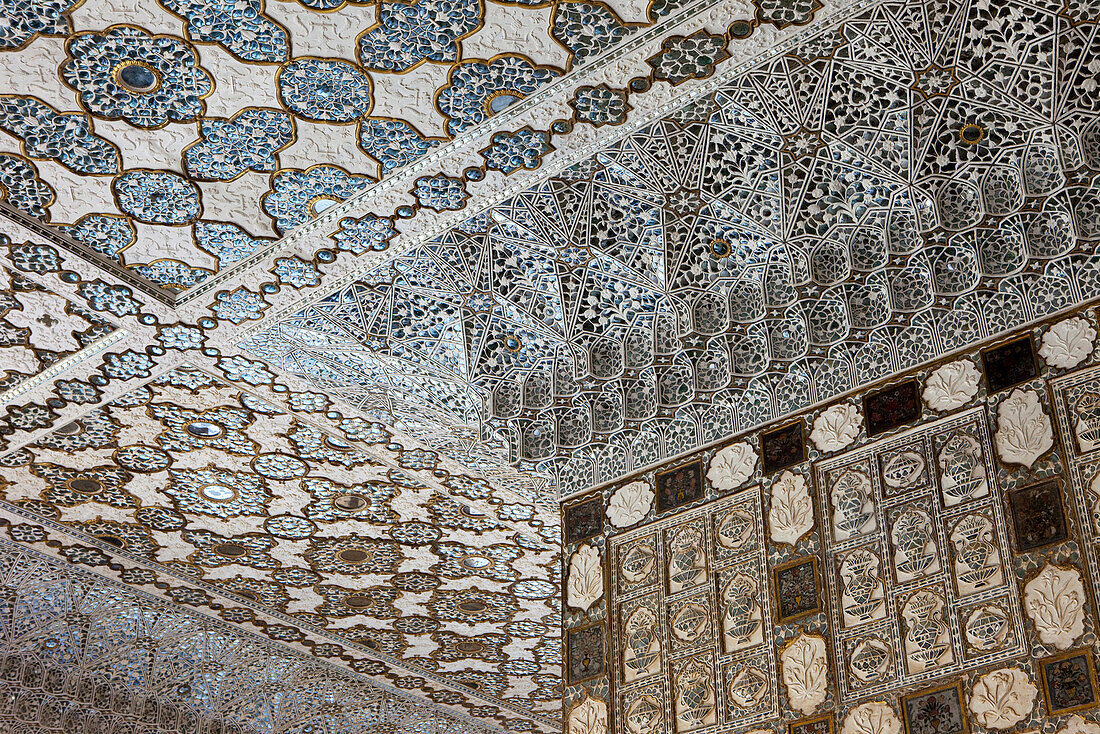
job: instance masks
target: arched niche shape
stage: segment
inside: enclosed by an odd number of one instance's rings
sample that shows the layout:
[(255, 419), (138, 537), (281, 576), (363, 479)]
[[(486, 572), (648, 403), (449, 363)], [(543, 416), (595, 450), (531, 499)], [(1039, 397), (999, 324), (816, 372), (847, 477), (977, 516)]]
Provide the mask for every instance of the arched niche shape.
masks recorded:
[(608, 444), (594, 445), (589, 449), (589, 453), (592, 457), (596, 472), (595, 483), (602, 483), (614, 480), (628, 471), (628, 465), (629, 447), (632, 436), (624, 433), (612, 438)]
[(862, 283), (847, 284), (845, 288), (849, 314), (853, 328), (870, 329), (887, 322), (891, 315), (889, 291), (884, 272), (871, 273)]
[(886, 233), (888, 250), (893, 254), (907, 254), (920, 248), (924, 242), (920, 233), (918, 217), (910, 206), (895, 202), (888, 216)]
[(788, 248), (784, 246), (776, 246), (768, 254), (767, 263), (764, 270), (763, 284), (766, 307), (777, 308), (786, 306), (794, 302), (797, 298), (797, 274)]
[(626, 419), (631, 421), (646, 420), (657, 413), (657, 392), (656, 377), (652, 368), (642, 371), (636, 379), (623, 379), (624, 395), (624, 413)]
[(707, 336), (717, 335), (725, 332), (729, 324), (729, 314), (727, 310), (726, 300), (723, 294), (715, 292), (705, 292), (698, 295), (695, 300), (692, 311), (694, 329), (696, 333)]
[(639, 319), (631, 325), (624, 339), (624, 367), (629, 370), (643, 369), (652, 365), (654, 358), (654, 334), (653, 319)]
[(581, 388), (577, 379), (574, 357), (567, 348), (561, 347), (555, 352), (553, 371), (553, 391), (555, 396), (568, 397), (578, 394)]
[(786, 370), (778, 380), (773, 390), (778, 413), (782, 415), (799, 411), (814, 403), (814, 394), (806, 360), (801, 360), (788, 366)]
[(674, 456), (688, 452), (698, 447), (700, 433), (697, 419), (693, 411), (680, 409), (673, 420), (669, 421), (664, 431), (665, 453), (666, 458)]
[(1059, 163), (1057, 151), (1053, 146), (1042, 144), (1033, 144), (1028, 146), (1023, 159), (1024, 179), (1024, 187), (1028, 196), (1041, 196), (1053, 194), (1065, 185), (1066, 179)]
[(972, 181), (961, 179), (954, 179), (945, 182), (941, 185), (937, 195), (937, 205), (943, 227), (952, 231), (961, 231), (973, 226), (979, 222), (984, 217), (984, 210), (978, 188)]
[(735, 403), (738, 413), (738, 422), (744, 431), (763, 424), (775, 417), (775, 411), (773, 403), (773, 395), (766, 375), (760, 375), (751, 379), (746, 387), (742, 392), (739, 400)]
[(887, 249), (886, 232), (882, 227), (875, 225), (864, 225), (856, 228), (853, 233), (849, 242), (852, 266), (856, 271), (869, 272), (877, 270), (885, 266), (889, 257)]
[(491, 416), (500, 419), (508, 419), (516, 417), (520, 414), (522, 407), (520, 386), (514, 380), (508, 379), (498, 384), (491, 393)]
[(841, 243), (834, 240), (825, 240), (814, 247), (810, 259), (810, 272), (812, 280), (820, 286), (830, 286), (847, 280), (851, 272), (848, 249)]
[(713, 402), (703, 410), (700, 419), (700, 424), (703, 443), (709, 443), (730, 436), (737, 432), (737, 423), (736, 412), (729, 401), (723, 400)]
[(842, 296), (842, 292), (826, 292), (821, 298), (811, 303), (806, 312), (807, 333), (810, 343), (819, 346), (826, 346), (842, 340), (850, 333), (851, 322), (846, 303)]
[(527, 409), (538, 410), (550, 407), (553, 403), (553, 397), (551, 377), (548, 371), (540, 369), (531, 373), (524, 379), (523, 396), (523, 404)]
[(638, 432), (631, 444), (630, 454), (632, 471), (655, 463), (661, 459), (664, 454), (659, 435), (648, 427)]
[(1026, 229), (1026, 240), (1028, 252), (1031, 257), (1046, 259), (1057, 258), (1071, 251), (1076, 245), (1076, 234), (1073, 219), (1070, 214), (1069, 208), (1064, 201), (1054, 199), (1047, 202), (1042, 211), (1031, 216), (1031, 220)]
[(592, 422), (591, 411), (587, 401), (583, 397), (574, 399), (571, 405), (556, 409), (557, 419), (557, 444), (560, 448), (569, 449), (577, 448), (585, 445), (592, 440)]
[(787, 309), (782, 318), (768, 320), (768, 333), (769, 349), (772, 359), (786, 361), (795, 360), (806, 354), (809, 344), (805, 320), (798, 308)]
[(1088, 126), (1080, 135), (1080, 145), (1084, 164), (1093, 171), (1100, 171), (1100, 118)]
[(768, 338), (768, 325), (763, 322), (758, 322), (741, 331), (732, 334), (727, 337), (731, 356), (731, 367), (733, 374), (740, 376), (750, 376), (758, 374), (766, 369), (770, 359), (770, 348)]
[(547, 458), (555, 454), (556, 440), (553, 420), (548, 416), (540, 416), (524, 427), (522, 434), (522, 454), (524, 459), (531, 460), (538, 460)]
[(678, 353), (681, 348), (681, 341), (678, 335), (679, 329), (675, 315), (667, 310), (657, 313), (654, 323), (654, 334), (655, 354), (662, 356), (668, 356)]
[(685, 355), (681, 354), (675, 357), (672, 364), (657, 367), (658, 403), (663, 407), (671, 408), (689, 403), (694, 397), (692, 368)]
[(730, 318), (734, 323), (748, 324), (759, 320), (765, 316), (765, 298), (762, 284), (757, 277), (748, 276), (734, 282), (729, 287)]
[(607, 337), (595, 339), (589, 348), (589, 363), (592, 376), (601, 379), (614, 379), (623, 373), (624, 366), (623, 349), (622, 345), (618, 340)]
[(966, 233), (959, 238), (974, 239), (980, 269), (983, 274), (992, 277), (1004, 277), (1023, 270), (1027, 263), (1027, 247), (1023, 223), (1018, 216), (1002, 218), (993, 228), (978, 229), (973, 233)]
[(1002, 216), (1016, 212), (1024, 203), (1022, 177), (1018, 168), (1008, 165), (997, 165), (991, 167), (984, 177), (982, 183), (982, 198), (986, 209), (990, 214)]
[(969, 244), (961, 241), (956, 244), (942, 245), (931, 245), (924, 251), (931, 270), (933, 286), (938, 295), (959, 295), (971, 291), (978, 285), (981, 275), (977, 255)]
[(695, 380), (695, 392), (711, 392), (719, 390), (728, 385), (732, 376), (730, 359), (725, 340), (721, 338), (715, 338), (708, 341), (705, 350), (689, 350), (687, 354), (693, 365), (693, 372)]
[(617, 383), (606, 383), (594, 398), (592, 411), (593, 417), (593, 432), (605, 434), (613, 433), (622, 428), (624, 419), (624, 401), (622, 389)]
[(910, 266), (889, 272), (892, 308), (896, 311), (905, 312), (915, 312), (927, 307), (933, 302), (934, 296), (931, 275), (926, 265), (921, 258), (913, 258), (910, 262)]
[(1100, 238), (1100, 182), (1094, 181), (1089, 185), (1073, 186), (1065, 192), (1071, 202), (1078, 236), (1085, 241), (1094, 241)]

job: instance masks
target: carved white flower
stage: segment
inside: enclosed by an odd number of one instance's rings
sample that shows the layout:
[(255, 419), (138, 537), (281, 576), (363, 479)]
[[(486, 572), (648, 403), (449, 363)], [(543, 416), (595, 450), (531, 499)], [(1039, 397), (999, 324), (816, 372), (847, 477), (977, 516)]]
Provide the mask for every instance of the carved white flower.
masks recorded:
[(815, 419), (810, 438), (818, 449), (822, 451), (836, 451), (847, 447), (858, 437), (863, 421), (862, 416), (854, 405), (847, 403), (841, 403), (831, 407), (823, 412)]
[(812, 529), (814, 522), (813, 505), (803, 476), (786, 471), (771, 485), (770, 506), (768, 512), (768, 523), (771, 539), (777, 543), (796, 544), (798, 540)]
[(1086, 720), (1074, 713), (1066, 722), (1065, 726), (1059, 730), (1057, 734), (1100, 734), (1100, 725)]
[(780, 652), (780, 666), (790, 705), (805, 715), (811, 714), (826, 698), (828, 667), (825, 642), (822, 637), (802, 632)]
[(944, 365), (931, 373), (926, 382), (923, 392), (924, 401), (931, 408), (941, 412), (955, 409), (969, 402), (977, 393), (981, 376), (972, 361), (965, 359)]
[(567, 602), (569, 606), (586, 611), (603, 596), (603, 576), (599, 550), (592, 545), (586, 544), (578, 548), (571, 558), (567, 586)]
[(745, 483), (752, 475), (755, 469), (758, 457), (753, 448), (748, 443), (738, 443), (723, 448), (715, 454), (710, 463), (707, 478), (716, 489), (724, 491), (735, 489)]
[(607, 511), (607, 516), (612, 525), (618, 528), (626, 528), (638, 523), (648, 514), (654, 498), (654, 493), (647, 483), (642, 481), (636, 481), (620, 487), (612, 496)]
[(856, 706), (845, 717), (841, 730), (841, 734), (900, 734), (902, 727), (901, 722), (890, 705), (881, 701), (871, 701)]
[(1034, 624), (1040, 640), (1045, 644), (1053, 645), (1060, 649), (1068, 649), (1084, 631), (1084, 616), (1085, 594), (1079, 571), (1075, 568), (1063, 568), (1048, 563), (1037, 576), (1024, 586), (1024, 609)]
[(1022, 670), (1014, 667), (989, 672), (978, 679), (974, 686), (969, 699), (969, 709), (978, 723), (989, 729), (1006, 729), (1011, 728), (1028, 716), (1032, 711), (1038, 692), (1036, 687)]
[(603, 701), (591, 697), (586, 694), (585, 700), (578, 704), (569, 712), (567, 729), (566, 734), (607, 734), (607, 707)]
[(1030, 468), (1038, 458), (1051, 449), (1053, 445), (1053, 428), (1049, 417), (1044, 411), (1037, 392), (1017, 389), (998, 406), (998, 426), (995, 438), (997, 449), (1001, 459), (1007, 463), (1015, 463)]
[(1039, 353), (1047, 363), (1057, 368), (1068, 369), (1075, 367), (1088, 357), (1093, 349), (1097, 333), (1095, 328), (1083, 317), (1073, 317), (1055, 324), (1043, 335)]

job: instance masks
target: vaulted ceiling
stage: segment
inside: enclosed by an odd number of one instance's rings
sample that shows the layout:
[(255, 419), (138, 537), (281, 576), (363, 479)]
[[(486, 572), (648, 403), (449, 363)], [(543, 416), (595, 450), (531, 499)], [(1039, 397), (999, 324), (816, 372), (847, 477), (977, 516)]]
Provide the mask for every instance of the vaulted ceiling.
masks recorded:
[(210, 716), (265, 732), (556, 730), (561, 692), (559, 499), (1099, 295), (1100, 131), (1096, 3), (760, 0), (678, 3), (254, 0), (218, 3), (177, 0), (0, 1), (0, 402), (0, 575), (5, 613), (31, 621), (0, 624), (5, 665), (73, 668), (155, 698), (177, 718)]

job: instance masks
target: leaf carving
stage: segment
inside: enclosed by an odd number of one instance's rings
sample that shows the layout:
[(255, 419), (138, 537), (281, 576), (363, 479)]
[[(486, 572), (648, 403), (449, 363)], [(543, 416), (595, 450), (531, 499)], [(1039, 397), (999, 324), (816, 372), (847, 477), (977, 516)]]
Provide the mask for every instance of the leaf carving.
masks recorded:
[(823, 412), (815, 419), (810, 438), (818, 449), (822, 451), (836, 451), (844, 448), (851, 444), (859, 435), (863, 420), (856, 407), (848, 403), (842, 403), (833, 406)]
[(941, 412), (955, 409), (969, 402), (977, 393), (981, 375), (970, 360), (966, 359), (947, 364), (937, 369), (929, 376), (922, 394), (925, 402), (933, 409)]
[(587, 544), (581, 546), (573, 555), (570, 561), (569, 577), (567, 584), (568, 605), (586, 611), (603, 596), (603, 576), (599, 550), (593, 546)]
[(569, 714), (567, 734), (607, 734), (607, 713), (606, 704), (599, 700), (586, 695), (586, 699), (573, 708)]
[(900, 721), (890, 705), (881, 701), (870, 701), (853, 708), (845, 718), (841, 730), (841, 734), (900, 734), (902, 726)]
[(1016, 390), (998, 406), (998, 427), (995, 438), (998, 453), (1005, 462), (1020, 464), (1028, 468), (1039, 458), (1053, 447), (1053, 429), (1049, 418), (1043, 409), (1038, 396), (1034, 391)]
[(717, 452), (710, 462), (707, 478), (716, 489), (726, 491), (735, 489), (745, 483), (752, 475), (756, 467), (758, 456), (751, 446), (746, 443), (737, 443), (726, 447)]
[(806, 715), (811, 713), (826, 699), (827, 673), (826, 649), (824, 639), (819, 636), (802, 633), (786, 646), (780, 656), (783, 682), (786, 686), (790, 705)]
[(1073, 317), (1060, 322), (1051, 327), (1043, 336), (1039, 353), (1047, 363), (1057, 368), (1068, 369), (1075, 367), (1088, 357), (1092, 352), (1097, 332), (1085, 318)]
[(1068, 649), (1084, 631), (1084, 612), (1083, 608), (1084, 592), (1079, 571), (1074, 568), (1062, 568), (1048, 563), (1037, 576), (1025, 585), (1024, 594), (1025, 611), (1032, 620), (1041, 641), (1061, 649)]
[(612, 525), (618, 528), (625, 528), (638, 523), (647, 515), (654, 499), (654, 495), (647, 482), (637, 481), (625, 485), (616, 490), (611, 499), (607, 511), (607, 516)]
[(1009, 668), (990, 672), (984, 675), (975, 683), (970, 698), (969, 707), (976, 720), (983, 726), (990, 729), (1007, 729), (1013, 727), (1031, 713), (1038, 692), (1035, 686), (1024, 672), (1018, 668)]
[(803, 477), (786, 470), (773, 484), (771, 490), (771, 499), (768, 515), (768, 522), (771, 539), (775, 542), (793, 545), (802, 537), (812, 529), (814, 521), (812, 502)]

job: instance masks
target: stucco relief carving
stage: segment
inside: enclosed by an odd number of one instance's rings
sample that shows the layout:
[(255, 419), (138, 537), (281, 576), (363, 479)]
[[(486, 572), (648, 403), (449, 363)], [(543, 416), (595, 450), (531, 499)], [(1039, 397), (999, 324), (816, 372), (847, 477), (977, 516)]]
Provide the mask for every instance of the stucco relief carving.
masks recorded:
[(942, 595), (935, 591), (925, 589), (913, 593), (906, 601), (901, 610), (901, 616), (905, 623), (905, 648), (906, 662), (909, 672), (914, 674), (942, 666), (954, 660), (950, 637), (950, 628), (944, 618), (945, 601)]
[(1085, 720), (1079, 715), (1075, 714), (1067, 720), (1065, 724), (1056, 734), (1100, 734), (1100, 724)]
[(816, 447), (822, 451), (837, 451), (851, 445), (859, 435), (863, 422), (863, 418), (856, 406), (846, 403), (841, 403), (828, 408), (815, 419), (810, 437)]
[(974, 363), (966, 358), (940, 367), (929, 375), (923, 391), (923, 399), (930, 408), (940, 412), (950, 411), (965, 405), (977, 394), (981, 376)]
[(871, 701), (860, 704), (849, 711), (845, 718), (841, 728), (841, 734), (900, 734), (902, 727), (900, 720), (890, 705), (882, 701)]
[(1024, 390), (1015, 390), (997, 407), (998, 427), (994, 438), (1001, 459), (1007, 463), (1021, 464), (1029, 469), (1035, 461), (1053, 447), (1053, 430), (1049, 416), (1045, 412), (1036, 392)]
[(726, 447), (717, 452), (710, 462), (707, 478), (716, 489), (723, 491), (733, 490), (743, 485), (752, 475), (755, 469), (758, 457), (753, 448), (748, 443), (738, 443)]
[(841, 602), (843, 626), (852, 627), (887, 617), (884, 601), (885, 592), (881, 571), (881, 562), (877, 555), (867, 548), (859, 548), (846, 555), (840, 563), (839, 573), (843, 586)]
[(827, 691), (828, 667), (825, 642), (822, 637), (802, 632), (780, 652), (780, 666), (790, 705), (805, 715), (811, 714), (825, 700)]
[(567, 734), (607, 734), (607, 708), (605, 703), (586, 694), (586, 698), (569, 712)]
[(599, 550), (592, 545), (586, 544), (579, 547), (571, 558), (567, 586), (567, 601), (569, 606), (586, 611), (594, 604), (602, 598), (604, 588), (602, 567)]
[(648, 513), (652, 505), (654, 495), (653, 491), (647, 483), (642, 481), (635, 481), (620, 487), (612, 496), (607, 509), (607, 518), (615, 528), (627, 528), (640, 522)]
[(794, 545), (814, 527), (813, 505), (804, 476), (785, 471), (771, 486), (770, 505), (768, 512), (768, 526), (772, 542)]
[(661, 669), (662, 661), (661, 643), (656, 626), (657, 621), (654, 613), (646, 607), (639, 607), (628, 616), (624, 623), (625, 643), (623, 651), (623, 680), (628, 683), (636, 679), (656, 673)]
[(1034, 624), (1040, 641), (1060, 649), (1068, 649), (1084, 631), (1085, 594), (1080, 573), (1076, 568), (1065, 568), (1048, 563), (1024, 588), (1024, 606), (1027, 614)]
[(731, 652), (753, 646), (763, 641), (763, 627), (759, 584), (750, 575), (738, 573), (722, 588), (722, 623), (725, 651)]
[(1063, 369), (1072, 369), (1085, 360), (1093, 350), (1096, 337), (1096, 329), (1084, 318), (1078, 316), (1067, 319), (1054, 325), (1043, 335), (1039, 353), (1048, 364)]
[(866, 474), (855, 470), (845, 470), (835, 481), (831, 490), (833, 533), (838, 542), (857, 535), (870, 533), (877, 528), (871, 494), (872, 490), (870, 479)]
[(1036, 687), (1022, 670), (1016, 667), (992, 671), (980, 677), (974, 685), (970, 695), (968, 707), (977, 722), (988, 729), (1009, 729), (1025, 719), (1032, 711), (1038, 692)]

